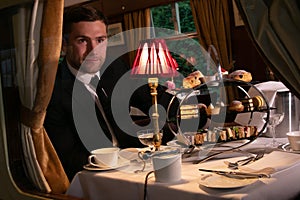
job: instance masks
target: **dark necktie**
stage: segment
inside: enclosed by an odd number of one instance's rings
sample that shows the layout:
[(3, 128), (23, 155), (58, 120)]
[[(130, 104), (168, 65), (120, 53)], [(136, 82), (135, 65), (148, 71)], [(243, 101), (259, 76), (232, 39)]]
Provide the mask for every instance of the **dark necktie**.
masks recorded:
[(112, 137), (113, 146), (118, 146), (118, 143), (113, 130), (106, 116), (102, 103), (99, 101), (103, 101), (102, 102), (107, 100), (106, 95), (104, 91), (100, 85), (98, 85), (99, 81), (99, 77), (95, 75), (91, 80), (90, 83), (95, 89), (98, 96), (95, 96), (95, 98), (96, 104), (101, 113), (104, 120)]
[(104, 104), (102, 103), (106, 104), (107, 102), (108, 101), (106, 92), (104, 90), (101, 85), (101, 81), (99, 81), (99, 77), (95, 75), (96, 76), (93, 76), (90, 82), (90, 86), (91, 85), (94, 87), (99, 99), (100, 99), (101, 103)]
[(94, 75), (90, 81), (90, 83), (96, 90), (99, 82), (99, 78), (96, 74), (95, 77)]

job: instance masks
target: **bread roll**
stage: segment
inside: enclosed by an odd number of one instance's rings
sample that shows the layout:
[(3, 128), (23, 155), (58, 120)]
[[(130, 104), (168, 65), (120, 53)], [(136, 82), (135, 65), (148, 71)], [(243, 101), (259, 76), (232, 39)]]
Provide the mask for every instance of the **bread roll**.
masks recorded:
[(252, 80), (252, 76), (251, 73), (244, 70), (237, 70), (233, 72), (228, 75), (228, 78), (236, 80), (240, 80), (246, 82), (250, 82)]
[(204, 79), (202, 78), (204, 77), (202, 73), (198, 70), (193, 72), (183, 79), (183, 88), (193, 88), (199, 85), (203, 82)]

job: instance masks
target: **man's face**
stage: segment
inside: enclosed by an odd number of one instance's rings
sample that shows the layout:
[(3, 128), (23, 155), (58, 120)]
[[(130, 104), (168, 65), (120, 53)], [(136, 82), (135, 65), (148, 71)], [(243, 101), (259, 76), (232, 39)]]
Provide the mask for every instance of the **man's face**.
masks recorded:
[(73, 23), (70, 32), (68, 41), (64, 41), (63, 45), (65, 50), (67, 60), (72, 67), (83, 72), (88, 73), (94, 73), (99, 71), (104, 61), (106, 56), (107, 38), (107, 33), (105, 24), (101, 21), (96, 21), (92, 22), (82, 21), (83, 22)]

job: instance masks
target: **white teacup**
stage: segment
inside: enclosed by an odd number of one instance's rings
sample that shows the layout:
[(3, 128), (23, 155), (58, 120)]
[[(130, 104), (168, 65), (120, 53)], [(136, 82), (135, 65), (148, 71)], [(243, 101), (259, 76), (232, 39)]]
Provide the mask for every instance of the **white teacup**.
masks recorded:
[(162, 151), (157, 152), (156, 151), (152, 157), (152, 163), (153, 165), (155, 178), (156, 182), (167, 183), (172, 183), (177, 182), (181, 180), (181, 158), (180, 147), (170, 147), (170, 148), (162, 150)]
[(90, 165), (97, 167), (116, 167), (118, 164), (118, 157), (119, 151), (120, 149), (116, 147), (110, 147), (108, 148), (104, 148), (98, 149), (91, 151), (91, 155), (88, 157), (88, 161)]
[(287, 135), (290, 145), (290, 147), (293, 149), (291, 150), (298, 151), (300, 150), (300, 131), (294, 131), (292, 132), (288, 132)]

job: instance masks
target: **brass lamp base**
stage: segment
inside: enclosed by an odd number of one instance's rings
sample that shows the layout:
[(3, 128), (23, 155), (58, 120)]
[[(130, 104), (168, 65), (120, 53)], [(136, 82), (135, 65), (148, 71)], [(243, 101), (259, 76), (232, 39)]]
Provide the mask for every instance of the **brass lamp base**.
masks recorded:
[(148, 80), (148, 84), (150, 88), (150, 92), (152, 97), (152, 103), (154, 106), (154, 110), (152, 114), (152, 117), (154, 125), (154, 131), (153, 142), (156, 152), (160, 148), (162, 140), (162, 137), (159, 130), (159, 123), (158, 121), (159, 117), (157, 105), (157, 89), (156, 89), (158, 85), (158, 78), (149, 78)]

